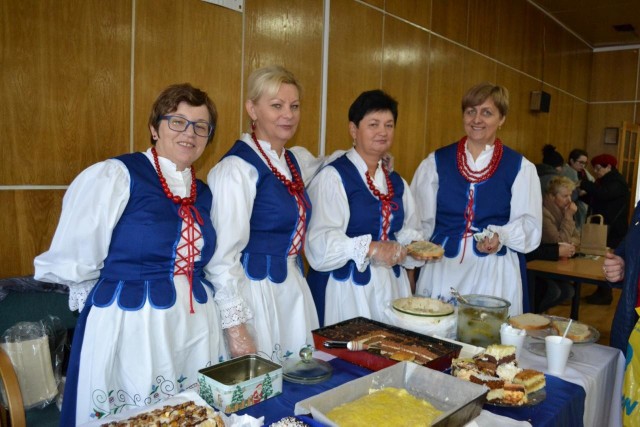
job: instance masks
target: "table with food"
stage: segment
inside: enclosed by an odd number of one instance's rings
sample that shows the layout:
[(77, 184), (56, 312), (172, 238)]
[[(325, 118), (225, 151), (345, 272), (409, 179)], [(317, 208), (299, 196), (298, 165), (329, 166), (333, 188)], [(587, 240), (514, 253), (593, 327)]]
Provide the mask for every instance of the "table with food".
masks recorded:
[[(529, 313), (509, 318), (486, 296), (466, 295), (467, 304), (458, 307), (421, 297), (404, 298), (390, 302), (389, 309), (396, 317), (385, 323), (359, 317), (313, 330), (314, 346), (301, 349), (300, 354), (281, 361), (273, 361), (257, 355), (243, 356), (200, 370), (199, 393), (193, 390), (173, 397), (167, 404), (118, 415), (118, 419), (97, 421), (92, 426), (154, 425), (150, 420), (168, 419), (177, 414), (193, 414), (195, 422), (175, 425), (229, 426), (277, 426), (465, 425), (474, 427), (502, 425), (567, 426), (592, 426), (621, 425), (620, 406), (624, 358), (618, 350), (596, 344), (600, 333), (590, 325), (558, 317)], [(564, 335), (574, 342), (563, 375), (549, 375), (545, 355), (545, 336)], [(522, 347), (501, 343), (501, 336), (507, 329), (510, 334), (525, 335)], [(461, 341), (451, 337), (452, 329), (465, 332)]]

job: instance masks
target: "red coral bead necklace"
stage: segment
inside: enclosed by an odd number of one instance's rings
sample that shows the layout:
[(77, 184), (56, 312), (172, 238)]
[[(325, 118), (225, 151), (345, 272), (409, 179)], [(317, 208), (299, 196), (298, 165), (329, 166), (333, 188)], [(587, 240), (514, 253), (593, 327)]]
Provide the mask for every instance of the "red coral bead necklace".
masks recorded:
[(173, 195), (164, 177), (161, 169), (159, 164), (158, 155), (155, 147), (152, 147), (151, 150), (153, 157), (154, 162), (161, 185), (164, 192), (167, 197), (177, 204), (184, 205), (192, 205), (195, 203), (197, 196), (197, 192), (196, 175), (195, 168), (191, 165), (191, 184), (190, 195), (184, 198), (177, 196)]
[[(290, 194), (294, 195), (296, 194), (303, 195), (304, 191), (304, 183), (290, 157), (286, 150), (284, 154), (286, 162), (292, 175), (293, 180), (290, 180), (274, 167), (270, 160), (259, 143), (253, 130), (250, 136), (269, 167), (275, 176), (287, 187)], [(252, 125), (252, 131), (255, 126), (256, 125)]]
[(503, 145), (500, 139), (496, 138), (494, 145), (494, 151), (491, 159), (488, 165), (483, 169), (476, 171), (472, 170), (468, 163), (465, 148), (467, 137), (465, 136), (458, 142), (456, 155), (457, 157), (457, 166), (460, 173), (469, 183), (477, 183), (482, 182), (488, 179), (495, 173), (503, 155)]

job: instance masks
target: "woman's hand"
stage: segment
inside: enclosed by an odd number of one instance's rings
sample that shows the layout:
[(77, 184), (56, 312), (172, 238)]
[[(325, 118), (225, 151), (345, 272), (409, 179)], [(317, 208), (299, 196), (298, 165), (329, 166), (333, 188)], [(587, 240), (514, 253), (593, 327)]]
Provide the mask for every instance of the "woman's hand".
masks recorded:
[(477, 242), (476, 247), (479, 252), (483, 253), (492, 254), (497, 252), (500, 246), (499, 235), (494, 232), (492, 237), (486, 237), (481, 240)]
[(625, 264), (624, 259), (619, 256), (612, 253), (606, 253), (603, 265), (603, 270), (605, 277), (608, 282), (618, 282), (624, 280), (624, 272)]
[(574, 215), (577, 211), (577, 206), (575, 202), (570, 202), (565, 209), (565, 217), (568, 218), (572, 219)]
[(233, 358), (248, 354), (255, 354), (257, 351), (254, 340), (247, 328), (246, 324), (243, 324), (224, 329), (225, 337), (230, 354)]
[(575, 245), (571, 243), (561, 242), (558, 243), (559, 247), (559, 257), (562, 258), (569, 258), (574, 256), (575, 254)]
[(376, 241), (370, 243), (368, 256), (372, 265), (387, 267), (391, 267), (398, 264), (402, 264), (406, 258), (407, 252), (406, 248), (405, 248), (397, 242), (393, 241)]

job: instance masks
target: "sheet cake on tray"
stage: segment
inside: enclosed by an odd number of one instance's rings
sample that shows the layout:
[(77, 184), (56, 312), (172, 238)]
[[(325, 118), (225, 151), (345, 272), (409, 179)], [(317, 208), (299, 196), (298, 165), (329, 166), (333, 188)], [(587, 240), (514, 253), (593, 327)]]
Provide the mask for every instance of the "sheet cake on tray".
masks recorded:
[[(362, 317), (357, 317), (312, 331), (315, 347), (342, 359), (363, 367), (376, 371), (390, 366), (402, 361), (411, 361), (423, 366), (442, 371), (450, 367), (452, 359), (458, 356), (462, 347), (454, 343), (382, 323)], [(324, 344), (328, 342), (345, 343), (345, 348), (329, 348)], [(365, 349), (358, 351), (350, 350), (346, 348), (347, 342), (351, 348), (355, 347)]]

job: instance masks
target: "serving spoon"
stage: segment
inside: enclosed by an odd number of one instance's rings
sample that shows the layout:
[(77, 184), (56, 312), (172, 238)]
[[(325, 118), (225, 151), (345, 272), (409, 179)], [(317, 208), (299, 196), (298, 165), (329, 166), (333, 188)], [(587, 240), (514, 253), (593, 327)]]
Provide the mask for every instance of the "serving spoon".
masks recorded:
[(469, 301), (462, 296), (455, 288), (451, 287), (450, 286), (450, 291), (453, 296), (460, 302), (462, 302), (466, 304), (469, 304)]

